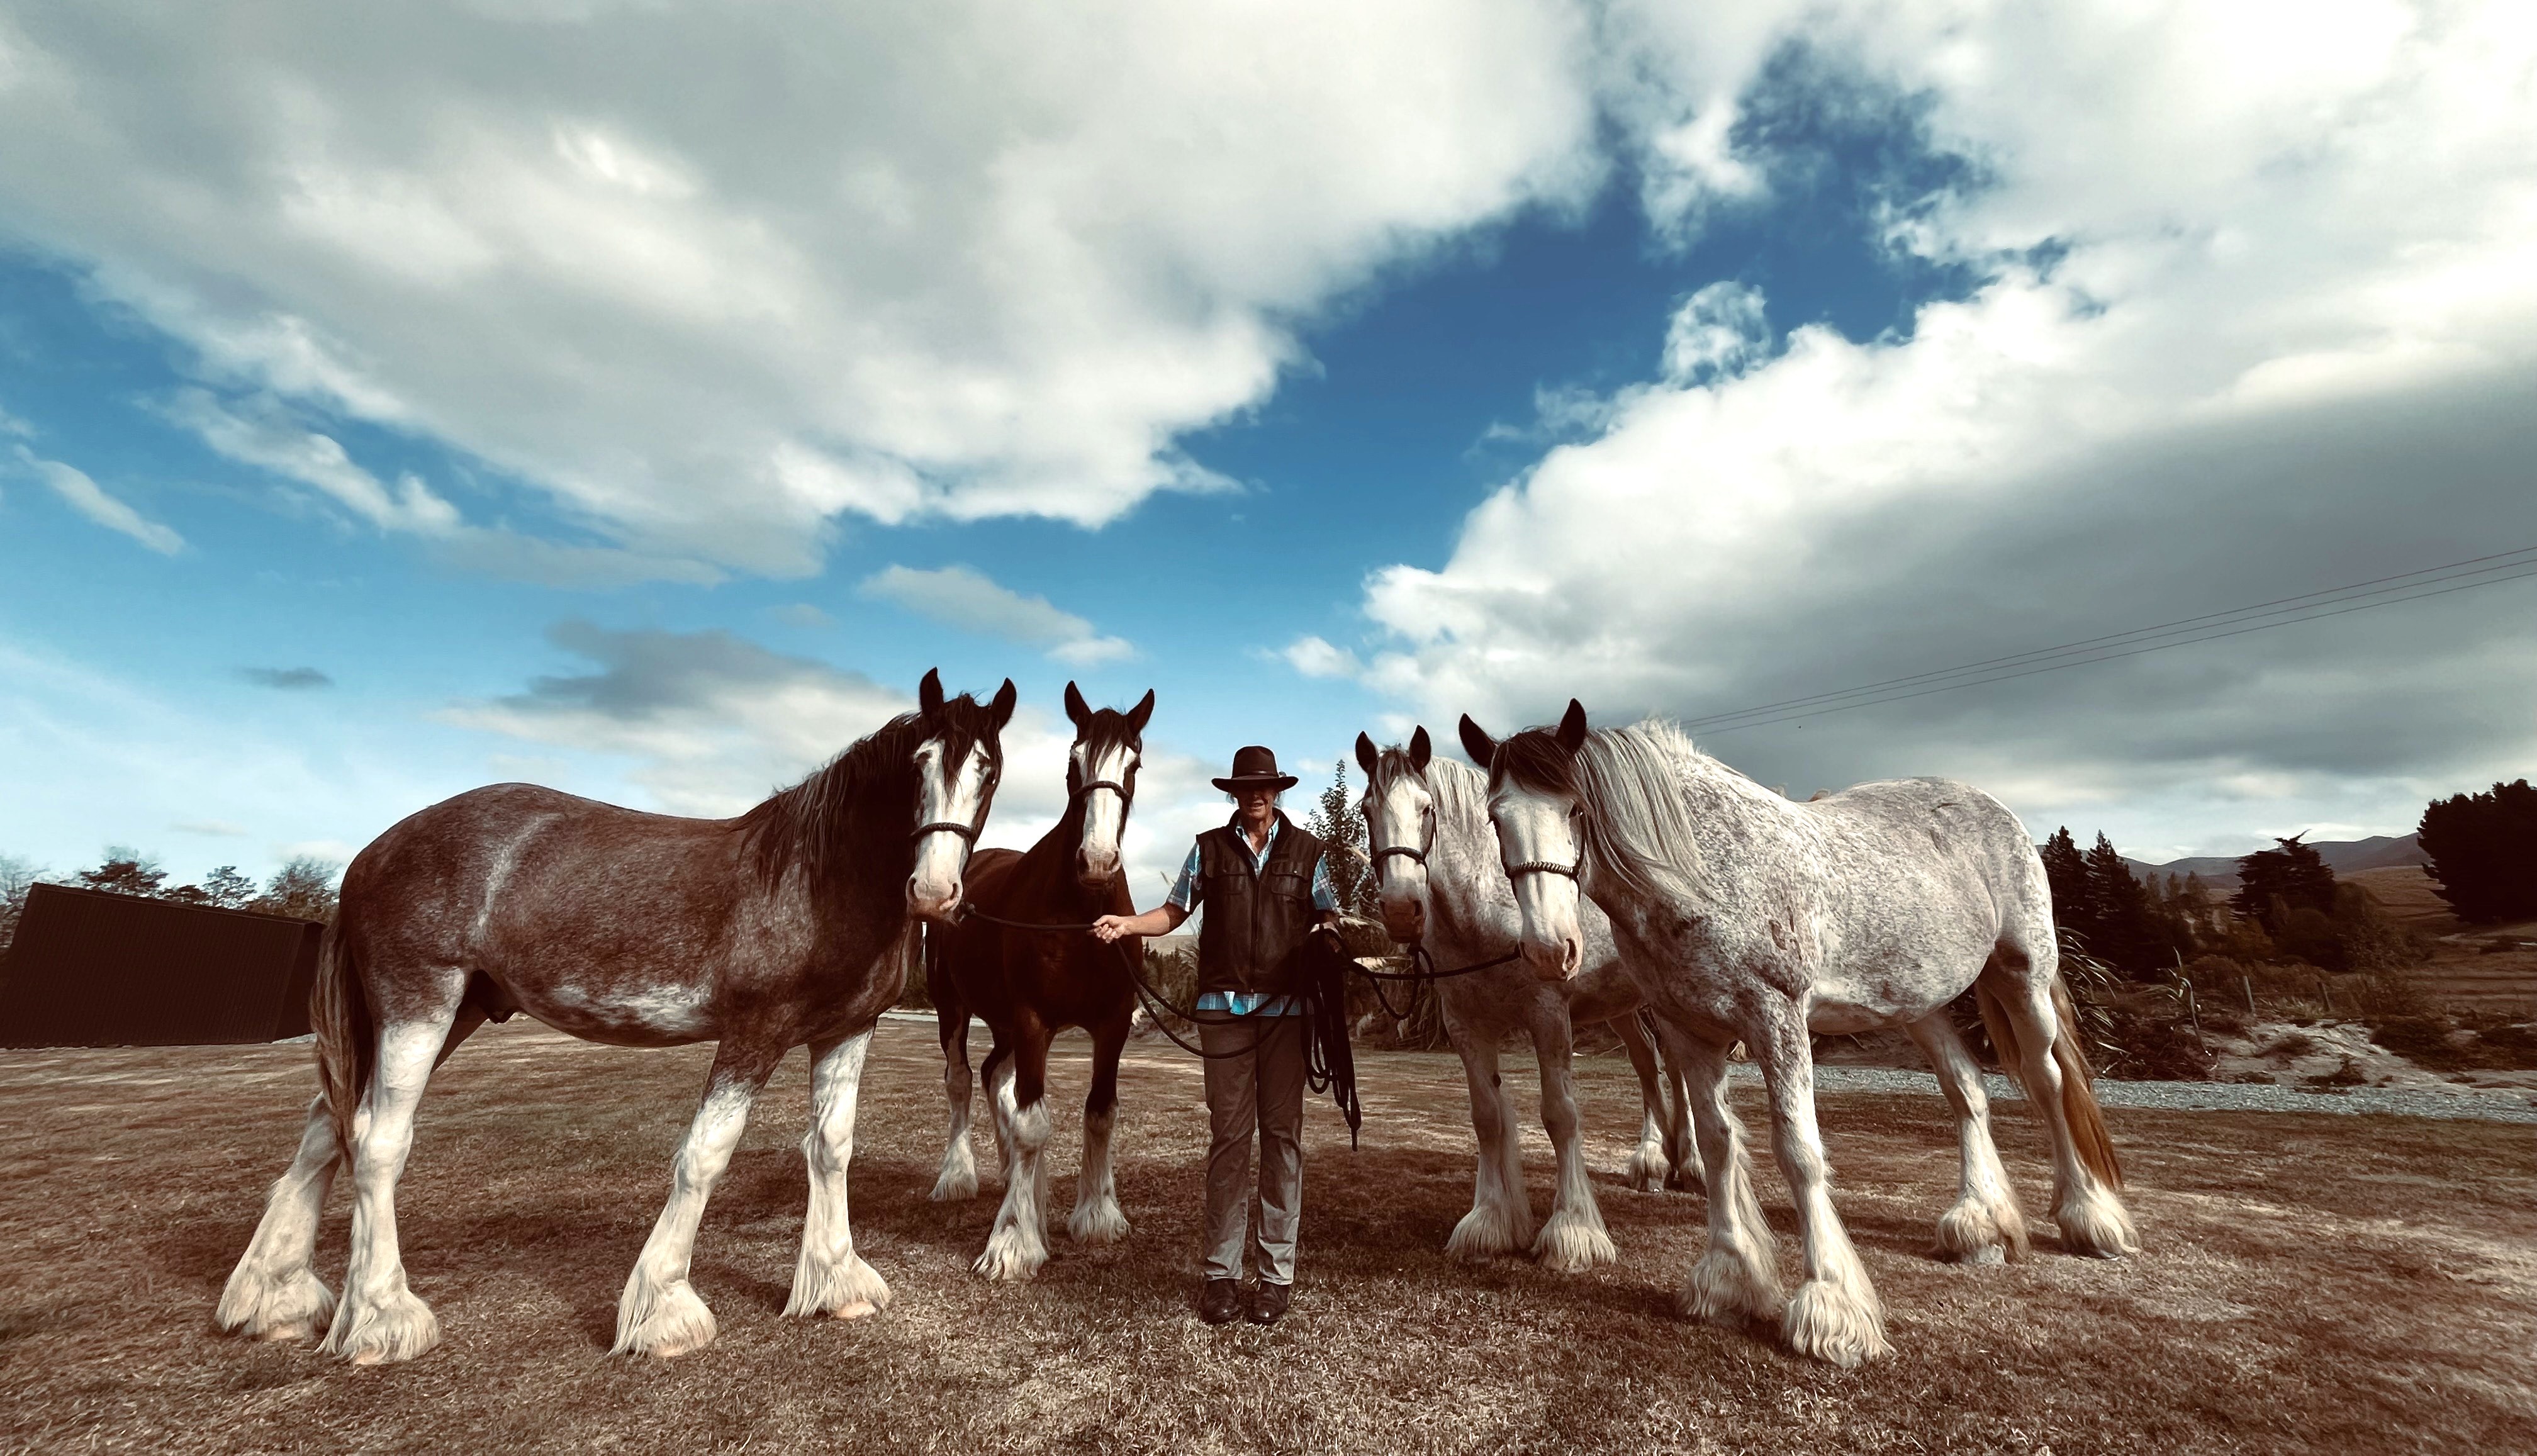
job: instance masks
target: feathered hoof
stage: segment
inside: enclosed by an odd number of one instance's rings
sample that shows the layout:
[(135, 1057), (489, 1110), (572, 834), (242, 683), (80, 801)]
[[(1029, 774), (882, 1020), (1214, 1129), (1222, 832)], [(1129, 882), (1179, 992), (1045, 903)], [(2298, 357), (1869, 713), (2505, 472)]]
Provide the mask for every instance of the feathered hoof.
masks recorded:
[(1625, 1166), (1624, 1180), (1632, 1190), (1642, 1192), (1657, 1192), (1666, 1186), (1671, 1173), (1671, 1164), (1660, 1151), (1643, 1144)]
[(427, 1305), (406, 1289), (364, 1306), (348, 1300), (338, 1308), (325, 1349), (358, 1364), (394, 1363), (418, 1357), (439, 1344), (440, 1332), (436, 1317)]
[(1597, 1217), (1564, 1211), (1555, 1212), (1542, 1227), (1532, 1246), (1533, 1255), (1542, 1268), (1563, 1273), (1585, 1272), (1598, 1264), (1617, 1262), (1617, 1249)]
[(959, 1202), (974, 1199), (979, 1191), (979, 1180), (974, 1166), (955, 1169), (946, 1165), (942, 1171), (928, 1197), (935, 1202)]
[(1715, 1324), (1740, 1324), (1749, 1320), (1769, 1323), (1780, 1319), (1784, 1300), (1775, 1275), (1755, 1260), (1731, 1250), (1713, 1247), (1694, 1266), (1676, 1299), (1677, 1309), (1686, 1317)]
[(2113, 1259), (2138, 1253), (2140, 1245), (2137, 1231), (2119, 1202), (2108, 1192), (2092, 1189), (2065, 1200), (2054, 1215), (2066, 1250), (2074, 1255)]
[(705, 1347), (718, 1336), (716, 1317), (684, 1280), (663, 1287), (643, 1286), (638, 1275), (620, 1301), (618, 1331), (611, 1355), (637, 1354), (668, 1359)]
[(1945, 1211), (1936, 1226), (1938, 1255), (1947, 1261), (1972, 1266), (1998, 1266), (2025, 1252), (2023, 1224), (2014, 1208), (1997, 1209), (1968, 1197)]
[(784, 1314), (793, 1317), (813, 1317), (824, 1315), (844, 1320), (866, 1317), (887, 1307), (893, 1295), (883, 1279), (857, 1255), (849, 1254), (842, 1262), (814, 1264), (807, 1253), (797, 1266), (797, 1274)]
[(1849, 1370), (1892, 1352), (1883, 1335), (1881, 1312), (1872, 1294), (1831, 1281), (1817, 1280), (1802, 1284), (1787, 1306), (1783, 1324), (1785, 1341), (1794, 1353)]
[(216, 1322), (223, 1331), (261, 1341), (294, 1341), (323, 1333), (337, 1301), (332, 1291), (304, 1265), (276, 1276), (263, 1275), (242, 1263), (230, 1276), (216, 1311)]
[(1505, 1212), (1493, 1205), (1478, 1205), (1467, 1213), (1453, 1229), (1445, 1246), (1445, 1253), (1456, 1258), (1478, 1261), (1506, 1255), (1524, 1246)]
[(992, 1233), (985, 1250), (973, 1264), (973, 1271), (980, 1276), (995, 1282), (1025, 1282), (1033, 1279), (1049, 1259), (1049, 1252), (1036, 1227), (1017, 1224), (998, 1229)]
[(1102, 1246), (1117, 1243), (1130, 1232), (1130, 1224), (1114, 1196), (1104, 1197), (1088, 1204), (1078, 1202), (1072, 1212), (1067, 1226), (1070, 1237), (1077, 1243), (1089, 1246)]

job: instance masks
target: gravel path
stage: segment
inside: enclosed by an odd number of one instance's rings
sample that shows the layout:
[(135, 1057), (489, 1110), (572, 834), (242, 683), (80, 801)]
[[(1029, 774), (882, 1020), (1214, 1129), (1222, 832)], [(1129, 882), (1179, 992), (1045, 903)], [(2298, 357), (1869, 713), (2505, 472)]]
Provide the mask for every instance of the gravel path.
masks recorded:
[[(2221, 1110), (2378, 1114), (2537, 1124), (2537, 1098), (2518, 1091), (2403, 1089), (2363, 1087), (2328, 1092), (2262, 1084), (2117, 1081), (2101, 1079), (2094, 1085), (2099, 1101), (2108, 1106), (2190, 1110)], [(1902, 1092), (1938, 1095), (1936, 1078), (1928, 1072), (1866, 1067), (1817, 1066), (1817, 1083), (1820, 1091)], [(1985, 1074), (1985, 1087), (1993, 1101), (2023, 1099), (2017, 1086), (1998, 1074)], [(1729, 1073), (1737, 1081), (1759, 1080), (1759, 1068), (1735, 1063)]]

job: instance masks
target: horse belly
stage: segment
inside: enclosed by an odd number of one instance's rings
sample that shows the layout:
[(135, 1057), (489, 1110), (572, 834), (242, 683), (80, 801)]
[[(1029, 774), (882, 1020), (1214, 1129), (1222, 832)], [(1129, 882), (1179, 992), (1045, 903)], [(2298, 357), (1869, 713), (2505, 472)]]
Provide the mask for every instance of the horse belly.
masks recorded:
[(719, 1031), (707, 986), (671, 981), (596, 982), (518, 980), (494, 973), (493, 978), (525, 1014), (553, 1028), (583, 1039), (627, 1046), (669, 1046), (715, 1038)]

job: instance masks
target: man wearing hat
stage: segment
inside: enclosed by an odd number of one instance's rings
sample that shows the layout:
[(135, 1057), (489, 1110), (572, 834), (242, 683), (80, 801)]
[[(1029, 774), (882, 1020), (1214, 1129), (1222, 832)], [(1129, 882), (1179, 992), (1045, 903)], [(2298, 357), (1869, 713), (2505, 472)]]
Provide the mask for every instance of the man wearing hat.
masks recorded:
[(1238, 810), (1228, 825), (1200, 834), (1164, 905), (1136, 916), (1104, 915), (1090, 932), (1103, 941), (1169, 934), (1202, 902), (1209, 906), (1200, 934), (1198, 1016), (1211, 1127), (1202, 1240), (1205, 1282), (1198, 1312), (1208, 1323), (1228, 1322), (1239, 1312), (1253, 1130), (1259, 1134), (1258, 1227), (1250, 1261), (1259, 1283), (1248, 1314), (1255, 1323), (1274, 1324), (1287, 1308), (1301, 1200), (1301, 1118), (1306, 1080), (1305, 1029), (1301, 1006), (1291, 994), (1306, 937), (1338, 911), (1319, 840), (1276, 808), (1278, 795), (1298, 781), (1278, 771), (1271, 750), (1253, 745), (1237, 751), (1230, 775), (1211, 781), (1234, 798)]

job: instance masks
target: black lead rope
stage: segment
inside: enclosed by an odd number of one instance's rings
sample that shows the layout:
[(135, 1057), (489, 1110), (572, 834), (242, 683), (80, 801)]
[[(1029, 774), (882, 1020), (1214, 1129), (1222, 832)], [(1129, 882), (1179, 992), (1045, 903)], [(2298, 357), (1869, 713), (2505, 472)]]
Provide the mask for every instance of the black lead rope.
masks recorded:
[[(1313, 1092), (1329, 1092), (1350, 1126), (1352, 1149), (1356, 1146), (1363, 1113), (1355, 1089), (1340, 966), (1363, 969), (1316, 937), (1307, 936), (1303, 987), (1292, 996), (1303, 1006), (1306, 1079)], [(1228, 1060), (1253, 1054), (1254, 1045), (1212, 1054), (1181, 1037), (1165, 1020), (1165, 1014), (1196, 1025), (1218, 1025), (1266, 1017), (1266, 1008), (1280, 998), (1270, 997), (1249, 1013), (1227, 1013), (1202, 1024), (1195, 1012), (1183, 1012), (1147, 983), (1135, 958), (1120, 947), (1121, 963), (1153, 1025), (1182, 1049), (1205, 1061)], [(1043, 923), (1014, 921), (969, 906), (961, 914), (1010, 929), (1036, 933), (1078, 933), (1091, 931), (1093, 923)]]

